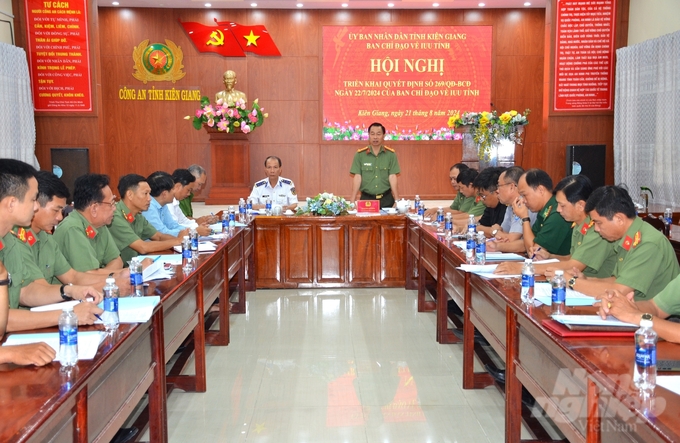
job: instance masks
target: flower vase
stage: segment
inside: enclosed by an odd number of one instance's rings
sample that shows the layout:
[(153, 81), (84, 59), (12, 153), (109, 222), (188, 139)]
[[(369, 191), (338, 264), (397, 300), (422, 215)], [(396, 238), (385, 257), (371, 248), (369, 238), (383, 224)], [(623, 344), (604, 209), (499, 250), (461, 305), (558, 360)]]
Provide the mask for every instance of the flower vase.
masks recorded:
[(488, 167), (497, 167), (499, 163), (499, 144), (493, 144), (488, 148), (487, 152), (483, 152), (481, 147), (478, 147), (479, 172)]

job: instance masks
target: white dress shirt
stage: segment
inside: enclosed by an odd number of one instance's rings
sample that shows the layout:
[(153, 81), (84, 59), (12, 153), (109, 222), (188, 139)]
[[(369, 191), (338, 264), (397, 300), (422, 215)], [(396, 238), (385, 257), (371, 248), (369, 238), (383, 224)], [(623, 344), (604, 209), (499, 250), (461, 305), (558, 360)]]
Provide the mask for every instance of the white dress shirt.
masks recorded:
[(274, 188), (271, 187), (268, 177), (255, 183), (250, 196), (253, 200), (253, 204), (265, 204), (267, 198), (271, 198), (273, 205), (287, 206), (298, 203), (295, 187), (294, 183), (290, 180), (279, 176), (278, 182)]
[(179, 205), (179, 201), (176, 199), (174, 197), (172, 202), (166, 206), (168, 207), (170, 216), (180, 225), (184, 227), (190, 228), (194, 228), (194, 229), (198, 227), (198, 223), (194, 220), (187, 218), (182, 211)]

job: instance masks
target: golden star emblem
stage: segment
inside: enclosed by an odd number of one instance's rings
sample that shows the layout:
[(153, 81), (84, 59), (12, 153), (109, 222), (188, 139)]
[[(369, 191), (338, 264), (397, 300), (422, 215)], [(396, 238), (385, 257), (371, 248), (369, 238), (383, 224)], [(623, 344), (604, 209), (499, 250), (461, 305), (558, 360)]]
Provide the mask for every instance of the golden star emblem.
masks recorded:
[(260, 424), (256, 424), (255, 427), (254, 431), (258, 434), (260, 434), (265, 428), (265, 424), (263, 423), (258, 423)]
[(251, 44), (255, 46), (257, 46), (257, 42), (256, 41), (261, 37), (259, 36), (255, 36), (252, 30), (251, 30), (249, 35), (243, 36), (248, 42), (246, 46), (250, 46)]

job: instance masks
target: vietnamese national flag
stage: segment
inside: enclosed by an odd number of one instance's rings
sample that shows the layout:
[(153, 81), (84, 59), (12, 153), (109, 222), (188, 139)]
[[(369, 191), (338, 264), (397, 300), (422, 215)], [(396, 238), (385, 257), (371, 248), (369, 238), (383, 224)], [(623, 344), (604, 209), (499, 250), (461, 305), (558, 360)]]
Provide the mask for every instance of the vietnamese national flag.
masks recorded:
[(203, 25), (195, 22), (180, 22), (180, 23), (191, 39), (197, 49), (201, 52), (214, 52), (226, 57), (246, 57), (244, 53), (232, 32), (228, 23), (212, 27)]
[(232, 22), (218, 22), (218, 24), (228, 25), (237, 41), (243, 51), (250, 52), (264, 56), (282, 56), (278, 49), (271, 36), (264, 25), (242, 25)]

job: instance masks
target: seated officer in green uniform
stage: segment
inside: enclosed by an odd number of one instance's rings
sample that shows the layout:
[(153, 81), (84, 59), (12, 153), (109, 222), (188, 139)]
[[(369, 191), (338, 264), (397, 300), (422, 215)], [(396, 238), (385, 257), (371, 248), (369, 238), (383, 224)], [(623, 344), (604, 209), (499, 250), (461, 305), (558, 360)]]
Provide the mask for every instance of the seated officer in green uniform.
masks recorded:
[(119, 181), (118, 190), (121, 195), (121, 201), (118, 202), (109, 230), (118, 248), (121, 252), (121, 257), (126, 267), (131, 258), (141, 254), (143, 255), (167, 250), (181, 244), (182, 239), (171, 235), (158, 232), (146, 219), (141, 213), (149, 208), (151, 200), (150, 187), (143, 175), (129, 174), (122, 177)]
[[(542, 249), (555, 256), (567, 256), (570, 252), (572, 231), (571, 224), (557, 213), (557, 202), (553, 194), (553, 181), (545, 171), (538, 169), (530, 169), (521, 176), (518, 183), (519, 198), (512, 203), (513, 211), (522, 221), (523, 238), (506, 243), (512, 248), (504, 250), (515, 252), (525, 252), (531, 257), (538, 251)], [(537, 212), (536, 219), (532, 227), (529, 211)]]
[[(584, 275), (602, 278), (611, 276), (616, 263), (616, 256), (613, 251), (614, 243), (604, 240), (593, 228), (593, 223), (585, 210), (586, 203), (593, 190), (592, 184), (589, 178), (583, 175), (572, 175), (561, 180), (555, 188), (555, 198), (557, 202), (557, 212), (568, 222), (572, 222), (572, 231), (570, 256), (553, 256), (542, 249), (536, 252), (536, 260), (552, 258), (561, 259), (560, 263), (540, 264), (534, 264), (535, 273), (550, 276), (554, 275), (554, 270), (559, 269), (570, 272), (575, 268), (582, 271)], [(506, 262), (500, 264), (494, 272), (501, 274), (520, 274), (523, 264), (519, 262)]]
[(660, 338), (669, 342), (680, 343), (680, 323), (664, 320), (671, 316), (680, 316), (680, 275), (674, 279), (652, 299), (635, 301), (633, 290), (625, 295), (615, 289), (607, 290), (604, 295), (596, 298), (601, 298), (599, 313), (604, 320), (609, 314), (622, 321), (639, 325), (643, 314), (653, 322), (653, 328)]
[(74, 186), (74, 210), (57, 227), (53, 237), (72, 268), (81, 272), (98, 273), (104, 275), (122, 270), (123, 266), (119, 251), (106, 225), (111, 223), (115, 207), (116, 198), (110, 189), (108, 176), (100, 174), (86, 174), (76, 179)]
[(359, 200), (359, 191), (361, 200), (379, 200), (381, 208), (396, 206), (394, 201), (399, 200), (397, 181), (397, 176), (400, 172), (399, 164), (394, 150), (383, 145), (385, 130), (383, 125), (376, 122), (369, 125), (369, 146), (358, 150), (355, 154), (351, 168), (349, 173), (354, 175), (353, 180), (352, 193), (350, 197), (351, 201)]
[[(443, 208), (446, 213), (450, 213), (454, 210), (458, 211), (461, 203), (466, 197), (460, 192), (457, 178), (460, 172), (469, 168), (465, 163), (457, 163), (449, 168), (449, 181), (455, 193), (454, 199), (449, 209)], [(438, 208), (432, 208), (426, 209), (425, 213), (425, 217), (435, 218)]]
[(200, 194), (205, 187), (207, 180), (207, 174), (204, 168), (196, 163), (187, 168), (196, 179), (193, 183), (192, 191), (190, 192), (188, 196), (183, 199), (179, 200), (179, 207), (184, 215), (189, 218), (196, 221), (198, 225), (208, 224), (207, 225), (213, 224), (219, 221), (217, 216), (213, 215), (208, 215), (196, 218), (193, 217), (193, 212), (192, 203), (194, 196)]
[[(38, 185), (35, 176), (36, 172), (33, 167), (20, 161), (9, 159), (0, 159), (0, 260), (6, 265), (9, 276), (9, 311), (7, 323), (7, 331), (18, 331), (58, 325), (59, 311), (35, 312), (19, 308), (20, 304), (26, 306), (37, 306), (61, 301), (64, 295), (82, 300), (91, 297), (97, 301), (101, 298), (100, 294), (92, 288), (71, 286), (67, 287), (48, 284), (35, 264), (30, 249), (23, 243), (31, 241), (32, 233), (16, 226), (29, 226), (37, 206)], [(87, 302), (77, 304), (74, 310), (79, 320), (79, 324), (93, 324), (96, 319), (95, 314), (103, 312), (95, 304)]]
[(605, 278), (586, 277), (580, 272), (573, 271), (576, 279), (573, 289), (595, 297), (603, 295), (606, 290), (615, 289), (624, 295), (634, 290), (634, 300), (648, 300), (654, 297), (680, 273), (680, 268), (672, 246), (667, 238), (660, 232), (637, 216), (634, 204), (626, 189), (618, 186), (605, 186), (594, 191), (588, 200), (585, 208), (594, 223), (593, 228), (606, 240), (614, 243), (614, 253), (616, 257), (616, 263), (611, 277)]
[[(46, 281), (51, 284), (70, 284), (89, 285), (101, 292), (109, 273), (87, 272), (81, 272), (72, 268), (69, 262), (63, 254), (54, 238), (50, 233), (62, 219), (62, 210), (66, 206), (69, 195), (69, 191), (65, 184), (53, 173), (45, 171), (39, 171), (36, 175), (38, 182), (38, 199), (39, 207), (33, 218), (30, 231), (33, 235), (34, 241), (27, 242), (36, 263)], [(127, 270), (120, 269), (113, 274), (122, 293), (129, 293), (129, 274)], [(91, 248), (89, 242), (81, 242), (76, 250), (80, 253), (74, 255), (80, 260), (88, 256), (87, 251)], [(72, 232), (74, 237), (82, 237), (76, 232)], [(79, 212), (72, 210), (72, 215)], [(74, 244), (67, 241), (70, 247)], [(80, 229), (84, 233), (86, 229)], [(64, 232), (69, 230), (65, 227)]]

